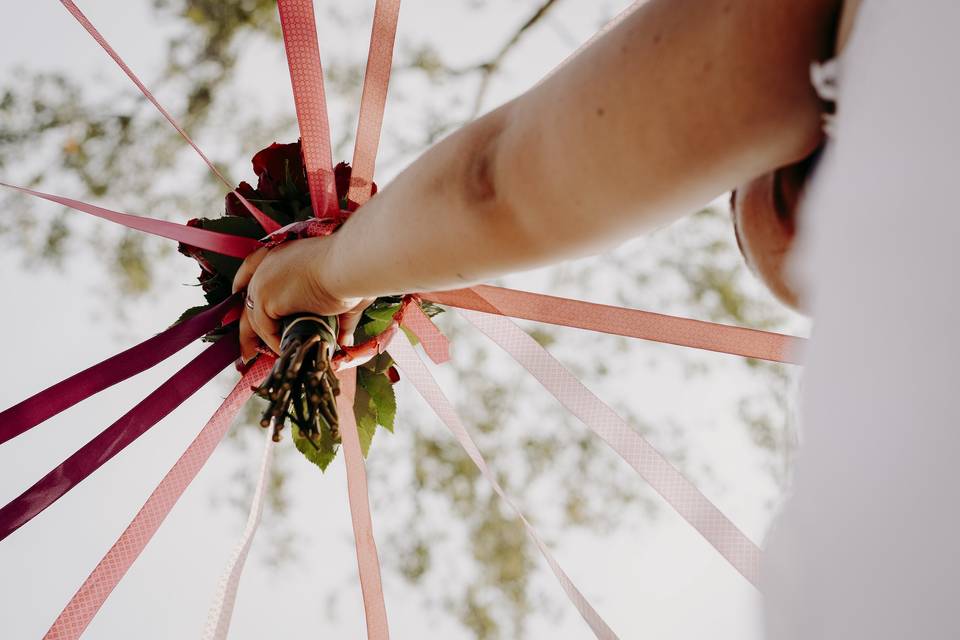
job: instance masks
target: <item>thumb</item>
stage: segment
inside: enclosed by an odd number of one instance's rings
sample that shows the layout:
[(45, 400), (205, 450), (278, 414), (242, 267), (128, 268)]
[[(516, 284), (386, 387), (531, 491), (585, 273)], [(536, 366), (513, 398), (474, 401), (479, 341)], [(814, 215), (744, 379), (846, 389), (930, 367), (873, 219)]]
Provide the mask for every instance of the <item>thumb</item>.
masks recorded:
[(365, 310), (374, 300), (374, 298), (366, 298), (361, 300), (358, 304), (351, 309), (339, 315), (339, 328), (338, 343), (343, 344), (347, 344), (348, 339), (352, 345), (352, 338)]
[(234, 293), (246, 288), (257, 268), (266, 256), (269, 248), (263, 247), (253, 252), (247, 256), (236, 273), (232, 285), (232, 292)]

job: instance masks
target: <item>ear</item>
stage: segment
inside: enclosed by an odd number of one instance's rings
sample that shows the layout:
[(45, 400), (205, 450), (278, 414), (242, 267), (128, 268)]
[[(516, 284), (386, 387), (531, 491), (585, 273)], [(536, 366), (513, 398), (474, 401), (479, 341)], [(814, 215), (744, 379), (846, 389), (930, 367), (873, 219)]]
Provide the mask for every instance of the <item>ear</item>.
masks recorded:
[(801, 162), (781, 168), (756, 178), (734, 191), (731, 200), (734, 227), (742, 254), (751, 269), (780, 301), (796, 310), (803, 311), (803, 305), (795, 286), (788, 280), (786, 267), (794, 242), (797, 219), (806, 181), (815, 161), (814, 155)]

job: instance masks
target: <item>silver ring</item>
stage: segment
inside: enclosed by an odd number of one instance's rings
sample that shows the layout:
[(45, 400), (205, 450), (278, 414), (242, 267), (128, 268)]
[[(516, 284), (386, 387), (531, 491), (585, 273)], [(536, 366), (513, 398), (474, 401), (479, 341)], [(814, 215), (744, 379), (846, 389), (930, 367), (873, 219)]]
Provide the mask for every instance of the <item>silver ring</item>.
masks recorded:
[(251, 310), (254, 310), (254, 302), (252, 298), (246, 295), (244, 303), (247, 308)]

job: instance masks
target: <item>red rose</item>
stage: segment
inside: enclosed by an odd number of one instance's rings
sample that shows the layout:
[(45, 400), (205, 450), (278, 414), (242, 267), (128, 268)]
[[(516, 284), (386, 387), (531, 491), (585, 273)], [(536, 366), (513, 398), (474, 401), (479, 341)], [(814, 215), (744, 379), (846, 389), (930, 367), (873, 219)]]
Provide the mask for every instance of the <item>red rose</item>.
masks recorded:
[(395, 366), (392, 366), (387, 369), (386, 375), (387, 373), (388, 378), (392, 384), (396, 384), (400, 380), (400, 376), (399, 372)]
[(334, 171), (335, 182), (338, 201), (341, 202), (347, 196), (349, 189), (352, 170), (351, 166), (345, 162), (340, 162), (335, 166)]
[[(184, 255), (192, 258), (197, 261), (201, 268), (201, 272), (200, 279), (201, 283), (212, 274), (216, 274), (216, 270), (203, 255), (201, 249), (182, 243), (178, 243), (178, 251)], [(195, 218), (187, 221), (187, 226), (192, 227), (197, 227), (202, 228), (201, 220)]]
[[(225, 196), (225, 214), (229, 216), (244, 217), (252, 217), (249, 211), (240, 200), (235, 193), (231, 191)], [(249, 183), (242, 181), (238, 186), (236, 191), (249, 201), (250, 200), (259, 198), (259, 194)]]
[[(349, 190), (352, 171), (352, 167), (347, 162), (339, 162), (334, 169), (334, 175), (338, 202), (343, 203), (347, 197)], [(347, 210), (354, 211), (358, 206), (352, 201), (347, 201)], [(371, 183), (371, 196), (377, 194), (377, 188), (376, 183)]]
[(281, 199), (281, 187), (290, 181), (297, 192), (307, 193), (307, 182), (300, 142), (295, 143), (285, 144), (274, 143), (259, 152), (253, 157), (252, 162), (254, 171), (258, 177), (257, 191), (266, 199)]

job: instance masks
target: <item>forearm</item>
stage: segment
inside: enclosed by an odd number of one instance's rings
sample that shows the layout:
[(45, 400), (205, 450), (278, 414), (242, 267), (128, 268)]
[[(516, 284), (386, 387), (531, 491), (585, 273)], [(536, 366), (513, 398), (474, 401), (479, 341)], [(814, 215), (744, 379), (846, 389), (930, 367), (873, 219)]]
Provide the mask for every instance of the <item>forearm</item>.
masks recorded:
[(692, 210), (734, 186), (772, 168), (797, 160), (812, 149), (819, 139), (819, 104), (807, 81), (808, 64), (829, 52), (837, 1), (819, 0), (789, 3), (758, 0), (652, 0), (553, 77), (511, 103), (458, 131), (422, 156), (352, 218), (338, 233), (325, 278), (334, 290), (348, 297), (451, 287), (601, 249)]
[(509, 117), (510, 106), (505, 106), (459, 130), (427, 151), (351, 217), (337, 233), (326, 266), (332, 271), (324, 276), (332, 289), (347, 296), (367, 297), (400, 292), (433, 290), (463, 285), (524, 267), (530, 261), (523, 239), (517, 236), (516, 219), (494, 192), (490, 177), (482, 165), (493, 156), (499, 129)]

